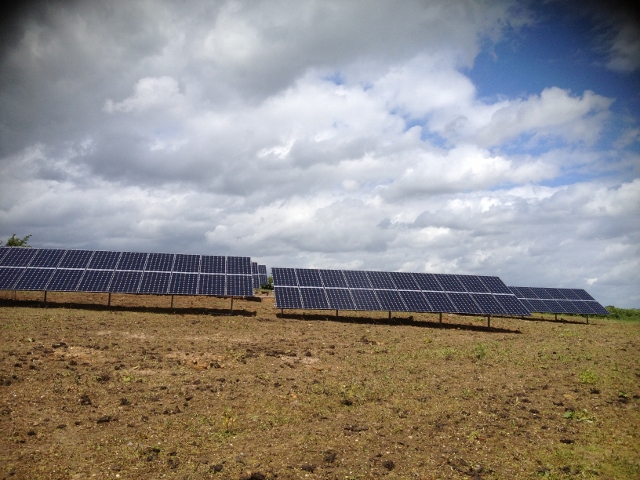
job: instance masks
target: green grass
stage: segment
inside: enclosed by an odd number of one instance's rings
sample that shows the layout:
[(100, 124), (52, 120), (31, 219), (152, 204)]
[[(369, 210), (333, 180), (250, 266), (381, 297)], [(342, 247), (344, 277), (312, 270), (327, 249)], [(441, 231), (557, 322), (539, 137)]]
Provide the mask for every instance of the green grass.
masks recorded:
[(611, 314), (605, 318), (611, 319), (627, 321), (636, 322), (640, 322), (640, 309), (632, 308), (629, 309), (619, 308), (612, 306), (607, 306), (606, 308)]

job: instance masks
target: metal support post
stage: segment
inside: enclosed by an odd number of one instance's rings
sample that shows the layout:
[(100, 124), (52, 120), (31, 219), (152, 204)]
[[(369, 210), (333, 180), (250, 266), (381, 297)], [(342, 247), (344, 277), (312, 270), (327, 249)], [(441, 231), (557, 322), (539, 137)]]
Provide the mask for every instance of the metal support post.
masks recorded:
[(439, 323), (442, 323), (442, 312), (439, 312)]

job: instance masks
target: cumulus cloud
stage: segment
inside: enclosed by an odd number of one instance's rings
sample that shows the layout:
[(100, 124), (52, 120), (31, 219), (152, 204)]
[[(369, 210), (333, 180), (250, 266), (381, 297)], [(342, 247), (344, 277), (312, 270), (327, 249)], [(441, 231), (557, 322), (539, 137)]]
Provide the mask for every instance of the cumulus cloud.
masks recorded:
[(513, 284), (582, 287), (612, 303), (633, 306), (639, 278), (632, 258), (638, 258), (638, 211), (637, 126), (629, 120), (622, 131), (612, 122), (619, 100), (594, 88), (570, 89), (570, 85), (547, 85), (534, 92), (481, 98), (470, 73), (479, 52), (534, 20), (532, 12), (513, 2), (375, 1), (366, 5), (350, 1), (193, 2), (186, 7), (160, 1), (116, 5), (54, 2), (46, 9), (37, 7), (14, 28), (0, 55), (0, 225), (11, 233), (31, 234), (37, 246), (149, 250), (248, 255), (266, 265), (494, 274)]

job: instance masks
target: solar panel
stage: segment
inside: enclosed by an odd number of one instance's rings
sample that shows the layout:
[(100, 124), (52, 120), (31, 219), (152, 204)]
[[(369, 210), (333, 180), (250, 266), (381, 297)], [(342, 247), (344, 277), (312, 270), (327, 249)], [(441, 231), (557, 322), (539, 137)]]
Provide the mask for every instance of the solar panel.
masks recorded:
[(47, 290), (56, 291), (76, 291), (79, 283), (84, 272), (84, 270), (76, 269), (62, 269), (60, 268), (55, 270), (55, 272), (47, 285)]
[(19, 267), (0, 267), (0, 290), (12, 290), (15, 284), (26, 269)]
[(355, 305), (348, 289), (344, 288), (326, 288), (325, 290), (330, 308), (338, 310), (355, 310)]
[(47, 268), (27, 268), (22, 276), (14, 286), (13, 289), (18, 290), (25, 290), (42, 291), (46, 289), (48, 283), (55, 271), (55, 269)]
[(192, 273), (188, 273), (174, 272), (171, 276), (168, 292), (169, 294), (190, 295), (197, 295), (198, 291), (198, 281), (199, 275)]
[(148, 254), (140, 252), (122, 252), (119, 261), (117, 265), (117, 270), (135, 270), (139, 271), (143, 270), (147, 259)]
[(478, 276), (466, 275), (458, 275), (457, 278), (461, 282), (468, 292), (479, 293), (489, 293), (490, 291), (488, 287), (484, 284)]
[(369, 311), (375, 311), (382, 310), (375, 295), (373, 289), (352, 289), (351, 292), (354, 302), (356, 310)]
[(91, 269), (102, 270), (111, 270), (115, 269), (118, 262), (120, 256), (120, 252), (104, 251), (96, 251), (88, 264), (87, 268)]
[(364, 271), (343, 271), (344, 276), (347, 283), (348, 287), (352, 289), (357, 288), (363, 288), (370, 289), (371, 287), (368, 277)]
[(137, 293), (142, 275), (142, 271), (115, 271), (109, 290), (114, 293)]
[(391, 272), (390, 275), (393, 282), (399, 290), (418, 290), (420, 289), (414, 278), (413, 274), (404, 272)]
[[(333, 287), (338, 288), (347, 288), (347, 284), (344, 276), (341, 270), (319, 270), (319, 273), (322, 279), (325, 288)], [(275, 277), (274, 280), (275, 283)]]
[(114, 270), (86, 270), (77, 290), (84, 292), (107, 292), (112, 279), (114, 275)]
[(68, 250), (58, 265), (59, 268), (86, 268), (94, 252), (87, 250)]
[(266, 265), (258, 265), (259, 282), (259, 286), (265, 285), (269, 282), (268, 278)]
[(56, 267), (65, 253), (65, 250), (45, 249), (38, 249), (36, 254), (29, 264), (29, 266), (34, 267)]
[(403, 301), (402, 298), (397, 290), (376, 290), (375, 293), (382, 309), (388, 311), (396, 311), (394, 312), (408, 311), (407, 307)]
[(529, 307), (530, 311), (544, 313), (566, 313), (584, 315), (590, 315), (594, 314), (603, 315), (607, 315), (609, 312), (597, 302), (584, 289), (553, 288), (510, 286), (510, 291), (515, 294), (521, 303)]
[(458, 279), (456, 275), (446, 274), (436, 274), (437, 280), (443, 286), (444, 291), (453, 292), (466, 292), (467, 290), (463, 285)]
[(330, 308), (328, 301), (323, 288), (319, 287), (309, 287), (307, 288), (300, 288), (300, 295), (301, 293), (303, 307), (309, 309), (325, 310)]
[(504, 294), (511, 295), (512, 293), (509, 288), (499, 277), (493, 276), (478, 276), (478, 277), (491, 293), (498, 294)]
[(509, 313), (504, 310), (499, 302), (490, 294), (471, 293), (470, 296), (474, 301), (480, 308), (479, 313), (497, 315), (503, 315)]
[(145, 271), (168, 272), (172, 270), (174, 258), (175, 254), (159, 253), (149, 253), (145, 267)]
[(399, 293), (403, 300), (406, 306), (408, 311), (417, 312), (433, 312), (435, 311), (422, 292), (418, 291), (410, 291), (400, 290)]
[(173, 271), (178, 272), (195, 273), (199, 272), (200, 264), (200, 255), (184, 254), (175, 254), (175, 261), (173, 267)]
[(225, 296), (225, 275), (219, 274), (200, 274), (199, 295), (221, 296)]
[(502, 307), (508, 315), (521, 316), (530, 315), (531, 311), (530, 307), (511, 295), (501, 294), (497, 294), (493, 296), (496, 300)]
[(285, 286), (297, 286), (297, 281), (295, 273), (295, 269), (291, 268), (273, 268), (272, 270), (274, 285)]
[(227, 275), (226, 280), (226, 295), (231, 296), (238, 296), (242, 297), (253, 296), (253, 290), (252, 277), (249, 275)]
[(303, 309), (300, 293), (300, 289), (295, 287), (283, 286), (281, 287), (278, 286), (274, 287), (276, 303), (276, 308), (298, 309)]
[(424, 295), (433, 309), (432, 312), (456, 312), (456, 308), (447, 295), (443, 292), (423, 292)]
[(225, 274), (226, 272), (226, 257), (222, 256), (203, 255), (201, 259), (200, 273)]
[(391, 278), (390, 274), (387, 272), (372, 271), (370, 272), (366, 272), (366, 274), (372, 287), (375, 289), (397, 289)]
[(260, 283), (258, 271), (258, 266), (257, 262), (251, 262), (252, 273), (253, 281), (253, 288), (256, 289), (260, 288)]
[(443, 288), (438, 281), (434, 274), (418, 273), (413, 274), (414, 279), (422, 291), (443, 291)]
[(323, 287), (323, 284), (318, 270), (308, 269), (296, 269), (295, 271), (299, 286), (319, 287)]
[(170, 277), (171, 274), (167, 272), (145, 271), (143, 274), (138, 293), (143, 294), (158, 294), (162, 295), (167, 294)]
[(6, 247), (2, 246), (1, 248), (0, 246), (0, 265), (6, 254), (7, 255), (10, 251), (10, 247)]
[(24, 267), (27, 266), (38, 251), (37, 249), (34, 249), (22, 247), (11, 247), (7, 253), (3, 257), (1, 262), (0, 260), (0, 266)]
[(251, 275), (250, 257), (237, 257), (231, 256), (227, 258), (227, 268), (226, 273), (228, 274)]
[(458, 313), (471, 314), (476, 314), (483, 313), (479, 306), (476, 304), (468, 293), (450, 292), (449, 291), (448, 295), (453, 304), (455, 308), (454, 312)]

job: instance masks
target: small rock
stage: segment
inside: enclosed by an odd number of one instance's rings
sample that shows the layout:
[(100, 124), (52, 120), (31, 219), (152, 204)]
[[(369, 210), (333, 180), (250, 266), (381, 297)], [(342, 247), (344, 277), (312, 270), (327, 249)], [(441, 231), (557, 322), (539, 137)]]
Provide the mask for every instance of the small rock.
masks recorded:
[(179, 465), (180, 464), (180, 460), (176, 457), (169, 457), (167, 461), (168, 466), (172, 469), (176, 469)]
[(313, 473), (315, 470), (315, 465), (310, 464), (306, 463), (301, 466), (301, 469), (308, 472)]
[(113, 419), (110, 415), (106, 415), (97, 419), (97, 423), (99, 424), (104, 423), (108, 423), (112, 421)]
[(390, 471), (394, 469), (395, 467), (395, 465), (393, 461), (391, 460), (386, 460), (382, 462), (382, 466), (388, 470)]

